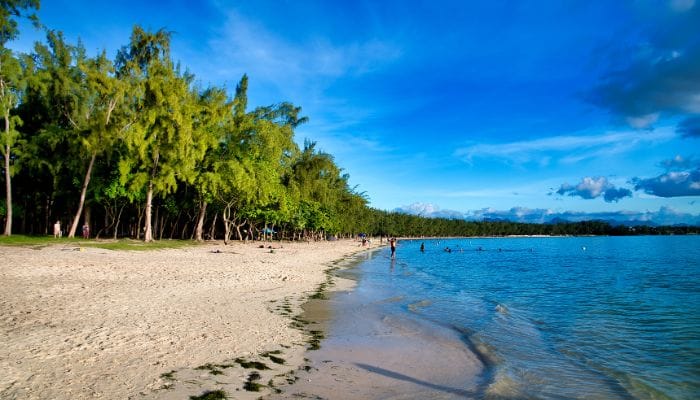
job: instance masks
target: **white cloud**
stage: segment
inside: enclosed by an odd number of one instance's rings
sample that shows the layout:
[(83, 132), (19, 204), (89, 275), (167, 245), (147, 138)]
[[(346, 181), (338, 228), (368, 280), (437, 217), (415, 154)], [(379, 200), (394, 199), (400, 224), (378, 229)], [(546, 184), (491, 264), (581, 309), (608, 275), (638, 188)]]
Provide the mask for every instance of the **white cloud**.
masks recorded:
[(671, 171), (653, 178), (644, 179), (640, 178), (635, 178), (632, 180), (635, 185), (635, 190), (641, 190), (648, 194), (663, 197), (700, 196), (700, 168), (696, 168), (691, 170), (681, 171)]
[(429, 218), (440, 218), (461, 219), (465, 217), (465, 214), (461, 212), (453, 210), (443, 210), (431, 203), (425, 203), (417, 202), (412, 204), (399, 207), (394, 210), (394, 211), (407, 214), (416, 215)]
[(684, 12), (689, 10), (692, 9), (695, 4), (695, 0), (671, 0), (670, 3), (672, 9), (677, 12)]
[(612, 132), (596, 135), (564, 135), (532, 140), (503, 143), (480, 143), (458, 149), (453, 154), (470, 164), (476, 158), (493, 158), (518, 164), (533, 163), (539, 163), (547, 157), (553, 158), (563, 163), (572, 163), (584, 160), (627, 152), (642, 145), (646, 145), (668, 141), (676, 137), (676, 133), (666, 127), (649, 132), (632, 131)]
[(633, 116), (627, 117), (627, 120), (630, 125), (635, 128), (645, 128), (649, 126), (657, 121), (659, 117), (659, 113), (657, 111), (656, 113), (652, 113), (640, 116)]
[(490, 208), (471, 211), (465, 214), (467, 220), (506, 220), (527, 223), (548, 223), (560, 221), (578, 222), (592, 220), (601, 220), (615, 224), (633, 225), (638, 224), (673, 225), (678, 224), (700, 225), (700, 214), (683, 213), (670, 207), (661, 207), (656, 211), (630, 211), (622, 210), (618, 211), (602, 212), (558, 211), (550, 209), (533, 209), (522, 207), (514, 207), (508, 210), (497, 210)]
[(631, 190), (624, 188), (618, 188), (614, 185), (605, 177), (584, 177), (578, 185), (574, 186), (564, 182), (556, 192), (558, 195), (566, 195), (574, 197), (580, 197), (584, 199), (595, 199), (602, 196), (606, 202), (616, 202), (624, 198), (633, 196)]
[(254, 80), (264, 80), (276, 86), (283, 92), (291, 88), (298, 92), (319, 90), (335, 79), (346, 76), (356, 76), (372, 73), (386, 63), (392, 62), (401, 56), (401, 50), (392, 44), (377, 40), (338, 44), (332, 43), (325, 39), (308, 40), (304, 42), (295, 42), (276, 33), (262, 24), (248, 19), (235, 11), (228, 11), (228, 17), (218, 36), (211, 40), (209, 44), (210, 48), (216, 50), (217, 64), (229, 66), (219, 69), (219, 73), (236, 79), (246, 71)]

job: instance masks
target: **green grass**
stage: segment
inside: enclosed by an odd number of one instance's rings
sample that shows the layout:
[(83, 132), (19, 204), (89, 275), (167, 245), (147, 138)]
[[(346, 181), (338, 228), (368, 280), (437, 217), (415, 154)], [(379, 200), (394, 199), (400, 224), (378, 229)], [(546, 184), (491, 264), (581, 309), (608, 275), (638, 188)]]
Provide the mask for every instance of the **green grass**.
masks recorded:
[(93, 239), (86, 240), (81, 238), (53, 238), (53, 236), (37, 236), (14, 235), (10, 236), (0, 236), (0, 246), (19, 246), (40, 248), (53, 245), (57, 245), (98, 248), (113, 250), (134, 250), (138, 251), (180, 248), (196, 245), (196, 242), (187, 240), (162, 240), (146, 243), (140, 240), (126, 239), (120, 239), (116, 240), (108, 239), (101, 239), (97, 240)]

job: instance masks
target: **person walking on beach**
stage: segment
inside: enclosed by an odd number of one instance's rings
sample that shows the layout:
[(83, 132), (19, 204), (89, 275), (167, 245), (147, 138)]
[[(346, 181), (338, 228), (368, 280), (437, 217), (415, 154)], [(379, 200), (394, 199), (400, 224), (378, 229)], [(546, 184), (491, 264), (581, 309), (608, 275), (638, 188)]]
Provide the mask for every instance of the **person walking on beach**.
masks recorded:
[(89, 225), (86, 223), (85, 222), (82, 228), (82, 234), (84, 239), (89, 239), (90, 234), (89, 231)]
[(391, 254), (391, 258), (393, 259), (395, 258), (396, 246), (396, 242), (397, 242), (396, 238), (392, 238), (388, 241), (390, 242)]
[(56, 221), (56, 222), (53, 227), (53, 232), (54, 238), (57, 238), (61, 237), (62, 232), (61, 231), (60, 221)]

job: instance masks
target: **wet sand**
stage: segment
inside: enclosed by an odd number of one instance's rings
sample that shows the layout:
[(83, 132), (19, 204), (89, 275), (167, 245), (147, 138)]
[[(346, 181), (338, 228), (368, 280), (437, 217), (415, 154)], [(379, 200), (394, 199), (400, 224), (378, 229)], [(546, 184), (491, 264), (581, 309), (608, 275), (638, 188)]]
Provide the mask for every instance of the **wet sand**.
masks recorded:
[(458, 332), (450, 329), (437, 327), (406, 315), (387, 314), (379, 306), (381, 302), (402, 301), (395, 298), (372, 300), (357, 291), (334, 293), (329, 300), (316, 300), (306, 304), (304, 318), (316, 322), (307, 329), (324, 331), (328, 338), (321, 341), (321, 349), (307, 352), (306, 371), (297, 372), (299, 380), (291, 386), (282, 387), (283, 393), (270, 397), (274, 399), (312, 398), (333, 399), (453, 399), (476, 398), (484, 389), (484, 365), (476, 354), (469, 349)]

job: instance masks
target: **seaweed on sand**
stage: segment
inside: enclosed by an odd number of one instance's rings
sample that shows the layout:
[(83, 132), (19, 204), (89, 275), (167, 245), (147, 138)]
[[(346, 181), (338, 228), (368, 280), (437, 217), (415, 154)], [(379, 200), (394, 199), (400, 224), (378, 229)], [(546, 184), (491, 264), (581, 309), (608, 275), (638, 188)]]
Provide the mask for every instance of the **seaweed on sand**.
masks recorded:
[(233, 361), (238, 364), (243, 368), (245, 369), (268, 370), (271, 369), (265, 364), (261, 362), (255, 361), (249, 361), (242, 358), (237, 358)]
[(261, 375), (256, 371), (254, 371), (250, 373), (246, 382), (244, 385), (244, 390), (249, 391), (259, 392), (260, 390), (264, 385), (261, 384), (257, 382), (255, 382), (261, 380)]
[(222, 390), (215, 390), (213, 391), (208, 391), (198, 396), (190, 396), (189, 400), (224, 400), (228, 399), (226, 392)]

